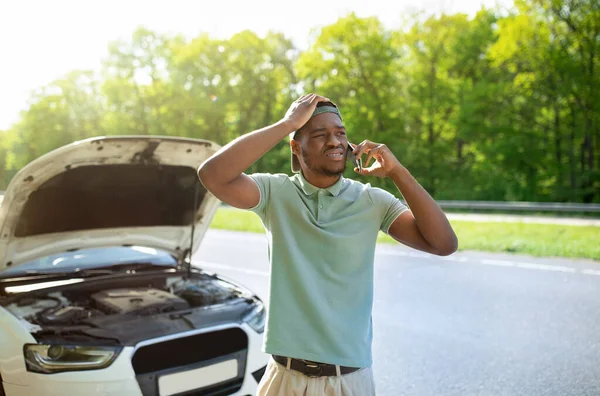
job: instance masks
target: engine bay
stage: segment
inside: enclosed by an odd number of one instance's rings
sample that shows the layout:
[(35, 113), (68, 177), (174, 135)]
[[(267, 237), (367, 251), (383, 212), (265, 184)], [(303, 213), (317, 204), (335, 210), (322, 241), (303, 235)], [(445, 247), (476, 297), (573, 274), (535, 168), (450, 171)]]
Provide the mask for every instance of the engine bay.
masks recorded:
[(133, 285), (129, 287), (122, 286), (100, 290), (96, 287), (92, 287), (88, 290), (66, 291), (55, 291), (50, 293), (13, 299), (9, 302), (0, 301), (1, 305), (15, 316), (29, 323), (38, 330), (50, 327), (91, 325), (96, 326), (95, 319), (124, 321), (124, 318), (137, 318), (221, 305), (251, 298), (247, 293), (233, 285), (218, 278), (205, 275), (197, 275), (192, 278), (185, 278), (180, 276), (167, 278), (148, 286)]
[(98, 308), (106, 313), (111, 313), (129, 315), (136, 315), (153, 314), (168, 311), (175, 311), (190, 308), (189, 302), (175, 295), (165, 291), (149, 288), (145, 289), (117, 289), (104, 291), (91, 295), (91, 299)]

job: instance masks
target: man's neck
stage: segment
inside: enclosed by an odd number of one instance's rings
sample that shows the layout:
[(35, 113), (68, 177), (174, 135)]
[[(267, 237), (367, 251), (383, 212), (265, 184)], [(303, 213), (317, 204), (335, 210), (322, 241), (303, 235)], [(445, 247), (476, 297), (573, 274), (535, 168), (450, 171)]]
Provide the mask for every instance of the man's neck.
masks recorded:
[(331, 176), (325, 175), (318, 173), (312, 172), (309, 170), (301, 170), (302, 174), (305, 180), (312, 185), (316, 187), (324, 189), (330, 187), (336, 183), (337, 183), (341, 176), (342, 175)]

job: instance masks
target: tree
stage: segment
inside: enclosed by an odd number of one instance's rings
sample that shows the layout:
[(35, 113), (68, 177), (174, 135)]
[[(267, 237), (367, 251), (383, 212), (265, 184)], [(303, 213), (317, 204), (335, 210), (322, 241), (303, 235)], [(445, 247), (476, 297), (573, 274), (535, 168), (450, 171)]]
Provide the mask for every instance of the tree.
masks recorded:
[[(73, 72), (35, 92), (20, 121), (0, 135), (0, 189), (25, 163), (58, 146), (89, 136), (135, 134), (199, 137), (224, 144), (240, 135), (280, 120), (292, 101), (302, 93), (315, 91), (333, 99), (340, 106), (351, 142), (358, 143), (365, 139), (386, 143), (404, 164), (436, 199), (573, 201), (600, 202), (600, 83), (597, 71), (599, 66), (600, 8), (597, 0), (519, 0), (508, 16), (482, 8), (472, 19), (465, 14), (413, 15), (401, 29), (389, 30), (376, 18), (359, 18), (353, 13), (313, 32), (314, 41), (306, 51), (299, 51), (285, 35), (271, 31), (263, 37), (245, 30), (227, 39), (215, 39), (204, 33), (190, 39), (175, 35), (162, 35), (144, 28), (137, 29), (129, 40), (111, 43), (99, 79), (90, 72)], [(249, 170), (290, 173), (288, 141), (284, 139)], [(347, 175), (397, 193), (391, 181), (363, 178), (348, 169)]]
[[(500, 38), (491, 52), (495, 67), (504, 67), (511, 75), (515, 96), (523, 95), (520, 105), (528, 116), (527, 128), (531, 131), (537, 131), (536, 140), (527, 147), (536, 145), (544, 154), (544, 159), (535, 156), (536, 161), (528, 166), (530, 175), (536, 175), (546, 187), (541, 189), (547, 197), (553, 200), (574, 200), (592, 201), (600, 189), (599, 167), (594, 162), (594, 136), (598, 135), (597, 121), (598, 117), (598, 77), (594, 75), (595, 66), (598, 62), (596, 37), (600, 31), (600, 16), (598, 7), (593, 5), (594, 1), (560, 3), (556, 1), (537, 0), (530, 2), (517, 2), (517, 12), (500, 22)], [(516, 125), (526, 125), (518, 119)]]

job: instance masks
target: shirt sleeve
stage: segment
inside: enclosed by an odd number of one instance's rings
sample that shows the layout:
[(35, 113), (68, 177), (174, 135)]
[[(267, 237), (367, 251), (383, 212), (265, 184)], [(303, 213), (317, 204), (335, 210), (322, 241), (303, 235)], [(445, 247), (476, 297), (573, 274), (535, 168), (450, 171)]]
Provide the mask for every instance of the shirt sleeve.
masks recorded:
[(385, 190), (378, 188), (372, 188), (370, 194), (377, 211), (380, 215), (381, 221), (380, 230), (387, 234), (391, 225), (401, 214), (409, 209), (406, 205), (392, 194)]
[(273, 200), (277, 193), (285, 183), (288, 178), (285, 174), (256, 173), (248, 175), (257, 185), (260, 193), (259, 203), (255, 207), (247, 209), (257, 214), (266, 226), (267, 224), (267, 215), (269, 211), (269, 208)]
[(260, 196), (259, 203), (254, 207), (246, 209), (255, 213), (264, 220), (266, 213), (266, 209), (269, 203), (270, 198), (271, 182), (270, 184), (271, 175), (264, 173), (255, 173), (253, 174), (247, 175), (256, 183), (259, 190)]

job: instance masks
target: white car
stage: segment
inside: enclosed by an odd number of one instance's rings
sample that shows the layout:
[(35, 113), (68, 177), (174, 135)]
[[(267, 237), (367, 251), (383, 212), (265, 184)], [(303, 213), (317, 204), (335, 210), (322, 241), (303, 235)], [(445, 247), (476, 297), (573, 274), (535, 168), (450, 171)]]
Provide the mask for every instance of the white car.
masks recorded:
[(31, 162), (17, 174), (7, 188), (0, 210), (0, 396), (77, 395), (254, 395), (269, 358), (261, 350), (266, 312), (260, 299), (249, 291), (212, 273), (191, 266), (191, 256), (198, 249), (219, 204), (218, 200), (204, 189), (196, 174), (197, 166), (220, 148), (210, 141), (181, 138), (129, 136), (91, 138), (59, 148)]

